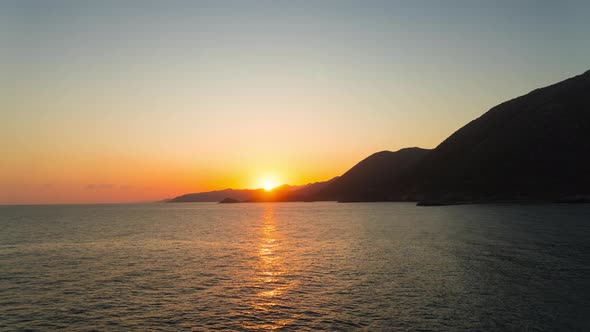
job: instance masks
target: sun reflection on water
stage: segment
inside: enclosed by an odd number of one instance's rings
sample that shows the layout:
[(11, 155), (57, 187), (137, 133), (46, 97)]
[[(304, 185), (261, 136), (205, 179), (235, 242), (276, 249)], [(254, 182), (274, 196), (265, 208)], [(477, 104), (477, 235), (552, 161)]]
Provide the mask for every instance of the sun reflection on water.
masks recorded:
[(265, 208), (263, 216), (258, 232), (259, 233), (257, 256), (258, 258), (252, 287), (257, 290), (256, 296), (250, 305), (254, 309), (254, 313), (258, 319), (256, 322), (242, 323), (243, 328), (259, 330), (271, 330), (281, 328), (294, 321), (294, 317), (290, 316), (286, 313), (281, 308), (288, 305), (285, 294), (296, 284), (288, 278), (289, 274), (285, 260), (285, 254), (284, 241), (282, 241), (281, 234), (277, 228), (277, 223), (274, 216), (272, 204), (268, 204)]

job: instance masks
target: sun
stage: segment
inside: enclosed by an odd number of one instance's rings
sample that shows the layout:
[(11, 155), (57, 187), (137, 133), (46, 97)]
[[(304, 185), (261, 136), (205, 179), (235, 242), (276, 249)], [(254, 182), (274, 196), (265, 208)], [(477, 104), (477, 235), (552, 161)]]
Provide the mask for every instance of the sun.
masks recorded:
[(264, 190), (267, 192), (271, 192), (280, 186), (284, 183), (282, 178), (277, 174), (273, 172), (267, 172), (259, 175), (253, 182), (255, 188), (259, 188)]
[(263, 183), (262, 188), (263, 186), (264, 190), (269, 191), (273, 190), (277, 186), (276, 182), (275, 182), (271, 180), (265, 180)]
[(262, 188), (266, 191), (271, 191), (277, 187), (278, 187), (280, 183), (279, 182), (275, 176), (271, 176), (267, 175), (268, 176), (261, 177), (259, 180), (258, 188)]

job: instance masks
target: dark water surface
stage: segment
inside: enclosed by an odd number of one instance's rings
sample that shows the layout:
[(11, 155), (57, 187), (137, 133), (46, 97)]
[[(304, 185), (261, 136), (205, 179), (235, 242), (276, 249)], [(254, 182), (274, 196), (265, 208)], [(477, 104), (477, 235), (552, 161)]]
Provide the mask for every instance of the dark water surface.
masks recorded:
[(416, 207), (412, 204), (384, 203), (350, 204), (324, 203), (282, 203), (221, 205), (204, 203), (174, 204), (0, 207), (0, 330), (26, 330), (115, 331), (148, 330), (162, 331), (219, 329), (228, 330), (272, 329), (295, 330), (355, 330), (462, 331), (493, 330), (504, 331), (569, 330), (590, 331), (590, 205), (482, 205), (439, 207)]

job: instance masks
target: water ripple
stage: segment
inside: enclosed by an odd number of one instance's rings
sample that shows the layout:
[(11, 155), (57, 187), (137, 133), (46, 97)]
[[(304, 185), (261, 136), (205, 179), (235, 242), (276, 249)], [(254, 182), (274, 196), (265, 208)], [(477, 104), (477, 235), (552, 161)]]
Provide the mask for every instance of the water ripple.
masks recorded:
[(393, 330), (400, 331), (547, 330), (590, 330), (590, 282), (587, 276), (590, 272), (590, 209), (586, 206), (472, 206), (420, 208), (407, 204), (276, 203), (227, 205), (214, 204), (23, 207), (0, 207), (0, 330), (64, 330), (73, 331), (104, 330), (126, 331), (133, 330), (175, 331), (208, 330)]

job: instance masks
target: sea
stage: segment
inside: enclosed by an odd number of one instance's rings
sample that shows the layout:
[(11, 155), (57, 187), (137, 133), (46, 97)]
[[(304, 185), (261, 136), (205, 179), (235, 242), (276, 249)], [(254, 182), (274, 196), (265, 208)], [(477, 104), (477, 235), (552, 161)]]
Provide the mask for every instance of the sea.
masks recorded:
[(409, 203), (352, 203), (318, 202), (310, 203), (261, 203), (217, 204), (213, 203), (22, 206), (0, 206), (0, 331), (246, 331), (255, 330), (316, 331), (590, 331), (590, 205), (546, 204), (515, 205), (501, 204), (419, 207)]

